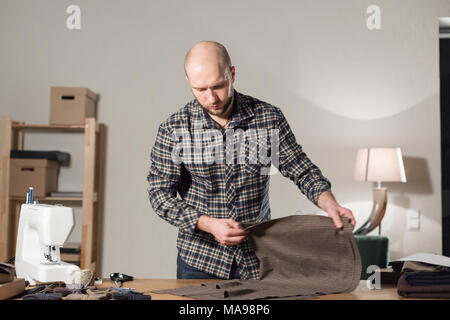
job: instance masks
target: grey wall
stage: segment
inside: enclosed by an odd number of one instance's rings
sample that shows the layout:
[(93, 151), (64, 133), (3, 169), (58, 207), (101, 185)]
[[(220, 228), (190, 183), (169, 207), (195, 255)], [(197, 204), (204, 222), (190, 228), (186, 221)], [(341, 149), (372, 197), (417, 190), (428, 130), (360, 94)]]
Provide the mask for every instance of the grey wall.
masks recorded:
[[(303, 1), (119, 1), (15, 1), (1, 0), (0, 8), (0, 116), (12, 116), (14, 120), (32, 123), (48, 123), (50, 86), (83, 86), (100, 94), (97, 118), (107, 126), (104, 220), (102, 239), (102, 275), (120, 271), (142, 278), (175, 278), (176, 229), (155, 215), (148, 201), (146, 176), (149, 164), (149, 154), (160, 123), (193, 97), (183, 75), (183, 56), (195, 42), (206, 39), (219, 41), (227, 47), (236, 68), (236, 89), (276, 105), (282, 109), (304, 150), (333, 183), (333, 190), (339, 202), (353, 210), (360, 226), (371, 210), (372, 184), (352, 181), (356, 150), (361, 147), (400, 146), (404, 156), (408, 182), (385, 184), (389, 189), (389, 203), (382, 230), (391, 240), (391, 259), (418, 252), (441, 253), (441, 212), (438, 17), (450, 16), (449, 1), (389, 0)], [(25, 148), (69, 151), (72, 156), (71, 166), (61, 168), (59, 180), (60, 190), (82, 190), (83, 135), (34, 133), (25, 136)], [(272, 177), (271, 206), (274, 218), (298, 212), (317, 214), (320, 210), (310, 203), (291, 182), (279, 174)], [(70, 31), (66, 27), (66, 9), (71, 3), (81, 6), (81, 30)], [(369, 31), (366, 26), (367, 8), (371, 3), (381, 7), (381, 30)], [(409, 208), (421, 209), (421, 227), (419, 231), (406, 230), (406, 213)], [(77, 227), (71, 237), (71, 241), (79, 241), (82, 235)], [(78, 220), (81, 208), (76, 208)]]

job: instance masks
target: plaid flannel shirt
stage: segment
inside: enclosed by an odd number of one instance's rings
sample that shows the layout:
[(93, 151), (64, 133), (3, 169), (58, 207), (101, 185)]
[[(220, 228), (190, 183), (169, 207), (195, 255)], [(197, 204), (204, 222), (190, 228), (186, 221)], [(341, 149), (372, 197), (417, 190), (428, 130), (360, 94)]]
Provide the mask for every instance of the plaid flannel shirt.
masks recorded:
[[(221, 129), (207, 114), (195, 99), (173, 114), (159, 126), (156, 141), (151, 152), (151, 164), (147, 179), (149, 184), (148, 193), (150, 202), (156, 214), (179, 229), (177, 241), (177, 247), (182, 259), (189, 265), (220, 278), (228, 279), (234, 257), (240, 270), (241, 279), (259, 279), (259, 262), (247, 239), (235, 246), (226, 246), (221, 244), (209, 233), (196, 229), (197, 221), (202, 214), (215, 218), (230, 218), (242, 224), (262, 222), (271, 218), (269, 202), (269, 175), (260, 173), (263, 168), (270, 168), (271, 163), (263, 163), (259, 161), (238, 161), (237, 157), (244, 152), (251, 159), (249, 143), (240, 151), (232, 152), (232, 161), (212, 162), (205, 149), (212, 144), (226, 149), (227, 132), (231, 130), (247, 132), (264, 129), (268, 131), (275, 129), (278, 133), (277, 168), (281, 174), (294, 182), (305, 196), (316, 205), (320, 194), (332, 188), (330, 182), (303, 152), (280, 109), (258, 99), (239, 93), (234, 90), (233, 116), (226, 130)], [(201, 133), (213, 129), (214, 133), (220, 132), (222, 139), (205, 139), (195, 140)], [(185, 156), (184, 161), (174, 161), (174, 151), (179, 151), (180, 145), (184, 148), (180, 155)], [(193, 138), (190, 144), (185, 134), (180, 141), (176, 133), (181, 131)], [(203, 161), (187, 161), (189, 156), (200, 158), (204, 155)], [(275, 154), (275, 147), (267, 145), (269, 152)], [(200, 149), (194, 149), (194, 143), (200, 143)], [(230, 136), (236, 143), (236, 135)]]

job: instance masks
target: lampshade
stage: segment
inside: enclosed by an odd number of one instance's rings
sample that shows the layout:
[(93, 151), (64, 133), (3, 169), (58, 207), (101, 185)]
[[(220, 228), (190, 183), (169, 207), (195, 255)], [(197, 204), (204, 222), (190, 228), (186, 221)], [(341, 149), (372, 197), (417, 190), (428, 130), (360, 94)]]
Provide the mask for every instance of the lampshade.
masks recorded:
[(354, 175), (354, 180), (358, 181), (379, 182), (377, 181), (392, 182), (406, 182), (406, 178), (403, 161), (400, 148), (362, 148), (357, 151), (356, 161)]

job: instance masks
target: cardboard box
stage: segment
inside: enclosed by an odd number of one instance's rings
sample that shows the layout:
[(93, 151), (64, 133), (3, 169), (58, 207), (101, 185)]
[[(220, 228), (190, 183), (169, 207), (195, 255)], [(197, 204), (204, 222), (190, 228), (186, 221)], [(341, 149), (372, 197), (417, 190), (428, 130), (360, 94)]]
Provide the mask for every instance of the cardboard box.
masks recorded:
[(2, 284), (0, 284), (0, 300), (3, 300), (7, 299), (12, 298), (19, 295), (20, 294), (25, 291), (25, 280), (21, 278), (17, 278), (10, 282)]
[(74, 125), (85, 124), (85, 118), (91, 117), (96, 118), (96, 111), (97, 95), (87, 88), (59, 87), (51, 87), (50, 104), (50, 124), (65, 124)]
[(34, 189), (33, 193), (34, 197), (46, 197), (49, 193), (57, 190), (57, 186), (59, 167), (59, 162), (45, 159), (11, 159), (10, 174), (10, 196), (17, 196), (26, 197), (29, 187), (33, 187)]
[(15, 271), (15, 267), (13, 265), (6, 263), (0, 263), (0, 284), (9, 282), (13, 281), (16, 275)]
[(80, 266), (80, 260), (81, 262), (80, 254), (65, 253), (61, 253), (60, 257), (61, 259), (61, 261), (77, 265), (78, 266)]
[(80, 266), (81, 256), (80, 257), (81, 249), (81, 243), (66, 242), (60, 249), (60, 257), (62, 261), (74, 264), (78, 266)]

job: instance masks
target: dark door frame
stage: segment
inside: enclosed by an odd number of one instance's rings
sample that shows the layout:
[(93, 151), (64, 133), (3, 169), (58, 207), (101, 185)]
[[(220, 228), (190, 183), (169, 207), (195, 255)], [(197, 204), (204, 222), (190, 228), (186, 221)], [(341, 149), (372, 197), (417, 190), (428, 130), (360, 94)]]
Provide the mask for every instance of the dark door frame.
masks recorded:
[(439, 61), (440, 67), (440, 107), (441, 129), (441, 169), (442, 205), (442, 255), (446, 256), (450, 256), (450, 37), (448, 38), (440, 38), (439, 43), (439, 49), (440, 57)]

